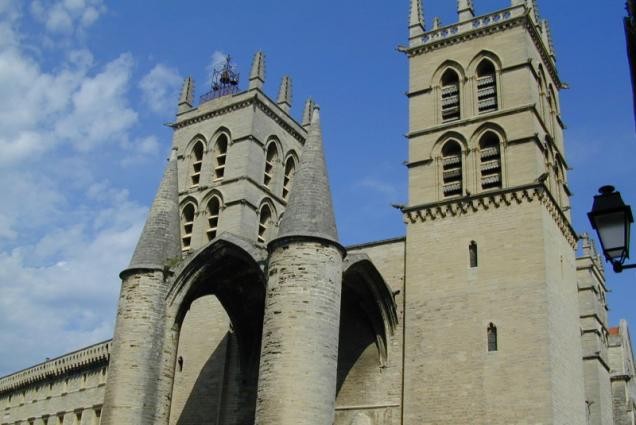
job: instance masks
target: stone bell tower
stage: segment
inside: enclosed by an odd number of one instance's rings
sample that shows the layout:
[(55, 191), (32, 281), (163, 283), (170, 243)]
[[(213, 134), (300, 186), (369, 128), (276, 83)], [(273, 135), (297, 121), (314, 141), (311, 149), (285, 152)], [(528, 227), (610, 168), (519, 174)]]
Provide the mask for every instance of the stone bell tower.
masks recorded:
[(409, 44), (402, 49), (409, 59), (409, 204), (403, 209), (407, 224), (404, 425), (469, 423), (486, 425), (532, 423), (570, 425), (586, 423), (578, 311), (575, 254), (576, 236), (569, 222), (569, 195), (558, 92), (563, 86), (556, 69), (556, 58), (547, 22), (540, 19), (535, 0), (515, 0), (505, 9), (477, 17), (472, 0), (458, 0), (458, 21), (445, 25), (436, 17), (430, 30), (425, 27), (421, 0), (412, 0), (409, 27)]

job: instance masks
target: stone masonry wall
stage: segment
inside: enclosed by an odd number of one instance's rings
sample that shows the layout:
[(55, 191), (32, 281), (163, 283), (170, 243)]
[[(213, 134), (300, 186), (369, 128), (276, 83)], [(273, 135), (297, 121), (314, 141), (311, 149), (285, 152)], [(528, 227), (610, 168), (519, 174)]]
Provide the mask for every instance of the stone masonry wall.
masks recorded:
[(111, 343), (107, 341), (45, 362), (23, 371), (0, 379), (0, 425), (60, 425), (64, 424), (87, 425), (98, 425), (100, 419), (108, 367), (108, 362)]
[(256, 425), (332, 425), (334, 420), (342, 266), (342, 254), (334, 245), (305, 241), (291, 243), (277, 247), (270, 257), (257, 398)]

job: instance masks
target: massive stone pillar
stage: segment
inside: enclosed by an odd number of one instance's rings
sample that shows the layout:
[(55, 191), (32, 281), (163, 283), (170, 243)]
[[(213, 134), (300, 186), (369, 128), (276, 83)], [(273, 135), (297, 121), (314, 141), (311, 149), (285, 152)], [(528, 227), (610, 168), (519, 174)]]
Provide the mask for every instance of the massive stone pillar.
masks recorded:
[(122, 283), (111, 358), (101, 421), (102, 425), (150, 425), (155, 423), (156, 409), (165, 323), (165, 298), (168, 285), (165, 273), (169, 263), (180, 257), (179, 227), (176, 156), (173, 152), (129, 267), (121, 273)]
[(270, 251), (256, 411), (256, 425), (332, 425), (334, 421), (336, 389), (343, 250), (338, 241), (323, 153), (318, 109), (313, 112), (309, 137), (303, 152), (288, 206), (282, 220), (278, 237), (269, 244)]

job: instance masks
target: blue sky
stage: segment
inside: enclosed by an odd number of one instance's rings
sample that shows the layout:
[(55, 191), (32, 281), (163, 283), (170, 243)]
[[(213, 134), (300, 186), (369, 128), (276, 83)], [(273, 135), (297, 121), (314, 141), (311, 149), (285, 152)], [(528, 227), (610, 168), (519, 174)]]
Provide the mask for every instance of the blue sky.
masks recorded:
[[(147, 2), (95, 0), (0, 0), (0, 261), (0, 376), (111, 336), (119, 290), (118, 272), (127, 264), (160, 177), (171, 140), (171, 130), (162, 124), (173, 121), (179, 87), (186, 74), (195, 77), (198, 96), (208, 90), (209, 68), (224, 52), (232, 55), (245, 78), (255, 51), (261, 49), (267, 54), (267, 93), (275, 97), (281, 77), (289, 73), (294, 79), (294, 114), (299, 117), (305, 97), (312, 95), (320, 105), (338, 225), (343, 243), (350, 244), (405, 234), (401, 217), (389, 204), (406, 202), (406, 156), (407, 106), (404, 94), (407, 86), (406, 58), (396, 52), (396, 45), (406, 43), (408, 1), (355, 0), (318, 2), (237, 0), (232, 2), (212, 0)], [(573, 223), (578, 232), (590, 231), (585, 214), (599, 185), (616, 184), (628, 202), (636, 202), (633, 180), (636, 140), (622, 22), (623, 2), (576, 2), (539, 0), (541, 14), (551, 22), (561, 76), (571, 87), (561, 93), (573, 201)], [(618, 276), (608, 270), (612, 323), (623, 317), (635, 323), (636, 276), (633, 270)], [(424, 0), (428, 26), (436, 15), (448, 24), (455, 20), (455, 0)], [(475, 0), (478, 14), (508, 6), (509, 0)]]

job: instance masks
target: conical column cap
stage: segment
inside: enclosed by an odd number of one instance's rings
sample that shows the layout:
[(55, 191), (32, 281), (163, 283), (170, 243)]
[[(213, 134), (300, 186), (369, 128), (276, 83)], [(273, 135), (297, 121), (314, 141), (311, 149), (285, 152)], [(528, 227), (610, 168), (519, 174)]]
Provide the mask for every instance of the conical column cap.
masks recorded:
[(169, 260), (181, 258), (180, 235), (180, 223), (178, 205), (177, 164), (176, 151), (173, 150), (157, 193), (149, 212), (144, 227), (128, 268), (122, 273), (134, 269), (163, 269)]
[(324, 155), (319, 108), (315, 107), (312, 115), (308, 138), (303, 150), (293, 183), (288, 204), (281, 221), (278, 236), (272, 243), (278, 239), (292, 237), (304, 237), (317, 238), (334, 242), (339, 245), (334, 213), (332, 206), (332, 199)]

